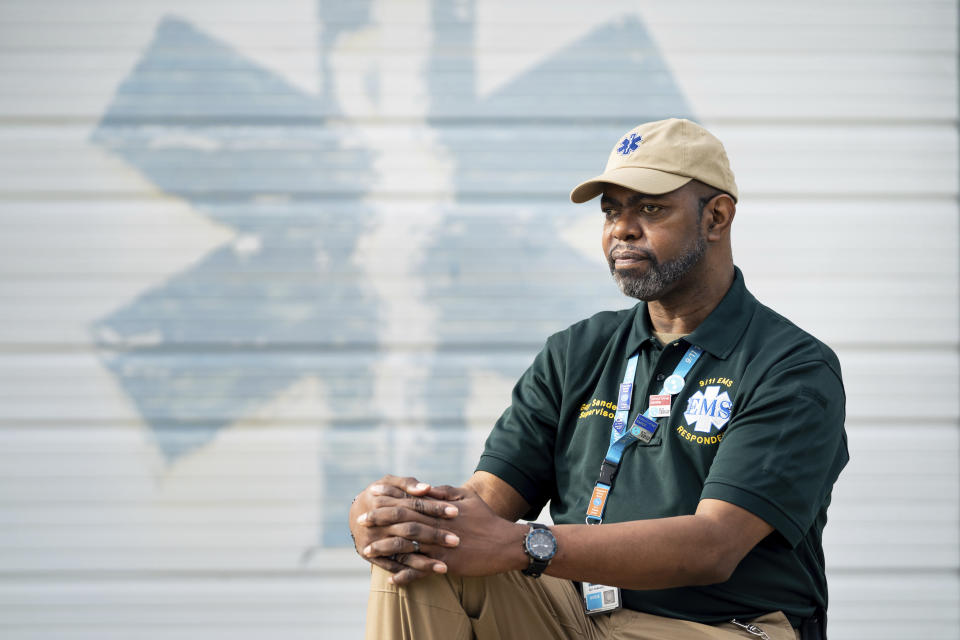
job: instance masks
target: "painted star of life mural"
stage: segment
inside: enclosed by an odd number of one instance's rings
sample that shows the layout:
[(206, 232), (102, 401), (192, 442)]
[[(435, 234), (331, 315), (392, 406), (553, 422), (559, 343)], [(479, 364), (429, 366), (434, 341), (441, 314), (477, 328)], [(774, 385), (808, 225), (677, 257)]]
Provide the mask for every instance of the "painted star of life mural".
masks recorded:
[[(387, 470), (409, 472), (442, 482), (460, 482), (469, 471), (467, 405), (477, 401), (477, 373), (509, 381), (520, 374), (548, 334), (597, 311), (630, 305), (615, 290), (601, 260), (588, 258), (565, 241), (585, 212), (566, 203), (566, 194), (577, 181), (601, 170), (607, 147), (625, 130), (643, 120), (691, 114), (642, 22), (633, 16), (604, 25), (493, 90), (479, 92), (474, 54), (474, 7), (468, 3), (435, 2), (430, 40), (376, 31), (369, 55), (350, 55), (375, 26), (368, 3), (354, 0), (318, 3), (320, 92), (310, 95), (175, 16), (159, 24), (149, 47), (118, 89), (95, 132), (94, 141), (135, 168), (157, 188), (234, 232), (236, 237), (98, 321), (90, 328), (104, 363), (128, 395), (170, 465), (208, 445), (218, 432), (249, 416), (300, 381), (311, 378), (323, 389), (323, 414), (288, 416), (283, 419), (324, 430), (317, 462), (322, 482), (320, 545), (348, 545), (344, 500)], [(610, 48), (623, 51), (621, 67), (597, 71), (593, 61)]]

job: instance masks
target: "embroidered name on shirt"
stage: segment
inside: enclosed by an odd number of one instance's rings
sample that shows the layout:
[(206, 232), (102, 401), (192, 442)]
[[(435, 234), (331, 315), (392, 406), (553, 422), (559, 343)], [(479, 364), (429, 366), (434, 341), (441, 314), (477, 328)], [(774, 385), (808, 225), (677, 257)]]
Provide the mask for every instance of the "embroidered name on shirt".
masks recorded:
[(582, 419), (595, 415), (599, 415), (603, 417), (613, 419), (618, 406), (615, 402), (604, 401), (594, 398), (589, 402), (582, 404), (580, 408), (579, 418)]

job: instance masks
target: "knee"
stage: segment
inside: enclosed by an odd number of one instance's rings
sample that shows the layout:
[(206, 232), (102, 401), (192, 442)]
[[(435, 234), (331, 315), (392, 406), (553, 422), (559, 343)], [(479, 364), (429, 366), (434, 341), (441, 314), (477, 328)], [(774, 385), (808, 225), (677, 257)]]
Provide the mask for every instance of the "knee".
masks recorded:
[(390, 572), (375, 565), (371, 565), (371, 591), (399, 594), (406, 597), (413, 597), (428, 593), (435, 593), (438, 589), (444, 592), (462, 593), (462, 578), (443, 574), (437, 574), (418, 579), (405, 585), (399, 586), (389, 582)]
[(392, 574), (384, 569), (375, 565), (371, 565), (371, 590), (381, 591), (396, 592), (398, 591), (398, 587), (390, 583), (388, 580)]

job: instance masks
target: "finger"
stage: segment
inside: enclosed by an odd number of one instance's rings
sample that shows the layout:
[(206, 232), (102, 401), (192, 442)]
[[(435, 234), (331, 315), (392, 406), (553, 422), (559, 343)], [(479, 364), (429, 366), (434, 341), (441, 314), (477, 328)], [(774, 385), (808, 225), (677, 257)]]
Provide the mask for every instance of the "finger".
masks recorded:
[(400, 587), (406, 584), (408, 584), (425, 576), (426, 575), (430, 575), (414, 569), (407, 568), (398, 571), (388, 578), (387, 581)]
[(409, 496), (402, 488), (391, 485), (378, 483), (371, 485), (368, 489), (369, 494), (375, 498), (377, 497), (384, 496), (399, 499), (403, 499)]
[[(396, 557), (402, 554), (419, 554), (421, 549), (421, 543), (405, 538), (398, 536), (390, 536), (369, 543), (362, 551), (362, 555), (368, 558), (377, 557), (392, 556)], [(398, 559), (398, 562), (404, 563), (403, 559)]]
[(447, 567), (443, 562), (419, 553), (402, 553), (395, 556), (394, 560), (408, 568), (427, 573), (446, 573)]
[(428, 483), (421, 482), (417, 479), (413, 477), (399, 477), (388, 475), (383, 478), (378, 484), (396, 487), (412, 495), (423, 495), (431, 488)]
[(412, 551), (412, 545), (404, 544), (409, 542), (399, 536), (390, 536), (373, 541), (363, 548), (361, 552), (362, 556), (368, 559), (379, 557), (392, 557), (405, 551), (405, 548), (409, 546)]
[[(429, 558), (420, 554), (404, 554), (395, 559), (393, 556), (368, 558), (368, 561), (394, 574), (403, 571), (412, 571), (417, 573), (417, 578), (429, 575), (446, 573), (448, 569), (445, 563), (441, 561)], [(406, 564), (401, 563), (397, 560), (403, 560)]]
[(416, 570), (409, 567), (396, 572), (388, 578), (388, 582), (389, 582), (398, 586), (402, 586), (431, 574), (431, 573)]
[(399, 503), (395, 503), (391, 506), (384, 506), (376, 507), (358, 516), (356, 522), (361, 525), (369, 527), (384, 526), (407, 522), (417, 522), (425, 524), (434, 524), (437, 517), (452, 518), (456, 516), (459, 511), (452, 505), (446, 505), (442, 503), (430, 504), (429, 500), (420, 501), (424, 504), (417, 505), (415, 500)]
[[(449, 547), (455, 547), (459, 545), (460, 541), (459, 537), (453, 532), (416, 522), (403, 522), (383, 528), (385, 534), (410, 541), (415, 540), (424, 545), (435, 545)], [(406, 551), (404, 549), (398, 548), (394, 552)]]
[(431, 486), (427, 495), (432, 498), (439, 500), (451, 500), (449, 501), (461, 500), (467, 496), (467, 492), (462, 487), (455, 487), (448, 485)]
[(372, 508), (395, 507), (399, 507), (406, 508), (430, 517), (452, 518), (459, 514), (459, 507), (451, 503), (438, 501), (430, 498), (416, 497), (411, 497), (401, 500), (391, 497), (381, 496), (373, 499), (371, 502)]
[(369, 558), (368, 560), (370, 563), (380, 567), (392, 573), (397, 573), (397, 572), (409, 569), (409, 567), (398, 562), (392, 558), (388, 557), (384, 558)]
[(427, 498), (427, 499), (418, 497), (412, 499), (412, 508), (419, 513), (432, 517), (453, 518), (459, 514), (459, 508), (452, 504), (441, 502)]
[(402, 564), (392, 557), (374, 558), (369, 559), (370, 562), (393, 573), (405, 570), (413, 570), (420, 573), (420, 577), (436, 573), (441, 574), (446, 573), (448, 569), (445, 563), (441, 561), (433, 559), (417, 554), (411, 554), (404, 560), (409, 564)]
[[(361, 552), (362, 556), (368, 559), (375, 557), (394, 557), (395, 559), (402, 554), (412, 554), (418, 551), (419, 547), (410, 540), (399, 536), (389, 536), (374, 541), (368, 544)], [(405, 564), (402, 559), (398, 559), (398, 561)]]

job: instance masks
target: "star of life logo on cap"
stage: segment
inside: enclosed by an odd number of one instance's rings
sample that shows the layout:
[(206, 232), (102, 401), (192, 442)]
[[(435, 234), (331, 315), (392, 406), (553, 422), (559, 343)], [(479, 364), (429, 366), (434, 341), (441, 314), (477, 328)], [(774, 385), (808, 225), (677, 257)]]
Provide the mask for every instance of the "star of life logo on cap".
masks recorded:
[(688, 399), (688, 404), (684, 414), (688, 425), (695, 425), (694, 431), (704, 433), (710, 433), (715, 427), (718, 432), (722, 430), (730, 419), (732, 412), (732, 403), (727, 392), (720, 393), (720, 385), (707, 386), (705, 390), (699, 390)]
[(623, 139), (617, 149), (618, 153), (625, 156), (636, 150), (642, 141), (641, 135), (635, 133), (631, 133)]

